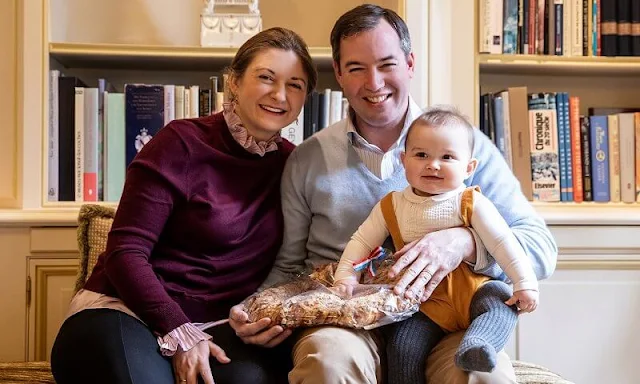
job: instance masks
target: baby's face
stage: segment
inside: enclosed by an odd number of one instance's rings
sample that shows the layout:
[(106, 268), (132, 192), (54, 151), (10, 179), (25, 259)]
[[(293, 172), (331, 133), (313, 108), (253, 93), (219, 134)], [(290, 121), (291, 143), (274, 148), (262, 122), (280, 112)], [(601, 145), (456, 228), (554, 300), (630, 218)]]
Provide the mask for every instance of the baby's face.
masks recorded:
[(406, 178), (417, 194), (426, 195), (439, 194), (453, 190), (463, 184), (464, 180), (472, 174), (476, 167), (477, 161), (471, 158), (472, 150), (469, 145), (469, 131), (463, 126), (431, 127), (424, 124), (420, 124), (413, 127), (407, 139), (406, 152), (402, 154), (402, 160), (405, 168)]

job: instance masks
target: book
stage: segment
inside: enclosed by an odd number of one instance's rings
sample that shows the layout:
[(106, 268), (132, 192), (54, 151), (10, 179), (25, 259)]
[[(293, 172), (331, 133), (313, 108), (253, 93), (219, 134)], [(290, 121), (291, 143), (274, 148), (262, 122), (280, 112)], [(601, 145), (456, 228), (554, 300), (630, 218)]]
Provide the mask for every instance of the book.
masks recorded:
[(610, 202), (609, 169), (608, 129), (607, 116), (590, 116), (590, 143), (591, 147), (592, 181), (592, 191), (593, 201), (600, 202)]
[(556, 117), (556, 111), (548, 109), (543, 110), (529, 110), (529, 125), (531, 132), (531, 152), (532, 178), (533, 200), (551, 202), (556, 202), (560, 201), (559, 168)]
[(164, 89), (163, 85), (132, 84), (126, 84), (124, 89), (125, 101), (126, 159), (127, 166), (142, 149), (164, 125)]

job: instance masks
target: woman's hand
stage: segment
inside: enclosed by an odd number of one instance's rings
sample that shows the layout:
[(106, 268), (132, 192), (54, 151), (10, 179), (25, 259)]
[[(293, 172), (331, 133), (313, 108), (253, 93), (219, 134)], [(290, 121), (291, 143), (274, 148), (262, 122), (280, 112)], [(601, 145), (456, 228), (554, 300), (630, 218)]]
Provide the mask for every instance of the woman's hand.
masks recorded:
[(241, 303), (231, 308), (229, 318), (229, 324), (235, 331), (237, 336), (245, 343), (259, 345), (270, 348), (279, 344), (289, 336), (293, 332), (289, 329), (285, 329), (279, 325), (275, 326), (271, 326), (271, 318), (264, 318), (252, 323), (249, 322), (249, 318)]
[(223, 349), (218, 346), (209, 340), (202, 340), (189, 350), (184, 352), (179, 346), (172, 359), (172, 363), (175, 377), (176, 384), (197, 384), (198, 374), (203, 378), (205, 384), (214, 384), (209, 361), (209, 356), (213, 356), (221, 363), (229, 363), (230, 361)]

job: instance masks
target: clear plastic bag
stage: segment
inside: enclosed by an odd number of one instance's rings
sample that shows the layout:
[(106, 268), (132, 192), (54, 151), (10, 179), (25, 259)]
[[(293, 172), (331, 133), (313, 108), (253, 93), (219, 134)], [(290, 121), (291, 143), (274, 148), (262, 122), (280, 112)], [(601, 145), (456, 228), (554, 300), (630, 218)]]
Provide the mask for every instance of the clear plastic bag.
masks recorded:
[(272, 325), (280, 325), (287, 328), (326, 325), (330, 325), (362, 329), (371, 329), (408, 318), (419, 310), (419, 302), (395, 295), (392, 290), (392, 285), (385, 283), (386, 271), (393, 264), (392, 260), (383, 260), (379, 267), (379, 272), (373, 276), (367, 275), (363, 277), (364, 284), (358, 285), (350, 298), (343, 298), (328, 288), (334, 284), (333, 275), (338, 263), (331, 263), (315, 269), (310, 275), (298, 277), (287, 283), (266, 289), (251, 296), (244, 301), (245, 310), (249, 315), (249, 320), (253, 322), (265, 317), (272, 318)]

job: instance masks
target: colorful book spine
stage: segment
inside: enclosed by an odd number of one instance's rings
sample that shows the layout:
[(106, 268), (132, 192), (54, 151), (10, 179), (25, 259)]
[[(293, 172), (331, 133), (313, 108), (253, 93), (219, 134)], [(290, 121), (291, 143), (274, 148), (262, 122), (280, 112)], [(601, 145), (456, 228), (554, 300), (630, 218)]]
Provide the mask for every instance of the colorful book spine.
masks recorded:
[(574, 201), (573, 174), (573, 159), (571, 155), (571, 136), (569, 104), (569, 96), (567, 92), (562, 92), (562, 99), (564, 119), (564, 145), (566, 156), (565, 160), (567, 169), (566, 176), (567, 184), (566, 188), (567, 196), (567, 201)]
[(588, 116), (580, 116), (580, 134), (582, 150), (582, 162), (583, 184), (583, 201), (593, 201), (592, 186), (592, 166), (590, 140), (590, 120)]
[(557, 93), (556, 96), (558, 137), (558, 149), (560, 173), (560, 201), (568, 201), (567, 190), (567, 162), (566, 160), (568, 156), (564, 144), (565, 140), (564, 117), (564, 110), (563, 112), (564, 105), (562, 101), (562, 93)]
[(607, 116), (608, 120), (608, 124), (609, 140), (608, 144), (609, 150), (609, 170), (610, 192), (610, 202), (621, 202), (620, 159), (619, 125), (619, 116), (615, 114)]
[(610, 202), (609, 170), (608, 125), (607, 116), (590, 116), (590, 128), (592, 175), (593, 201), (600, 202)]
[(569, 111), (570, 115), (569, 119), (570, 123), (570, 139), (572, 164), (573, 194), (574, 195), (573, 200), (576, 202), (582, 202), (584, 199), (583, 174), (582, 169), (582, 144), (580, 128), (580, 113), (579, 98), (575, 96), (569, 97)]
[(559, 169), (557, 136), (557, 123), (556, 110), (529, 110), (529, 124), (531, 132), (532, 182), (534, 200), (550, 202), (556, 202), (560, 201)]

